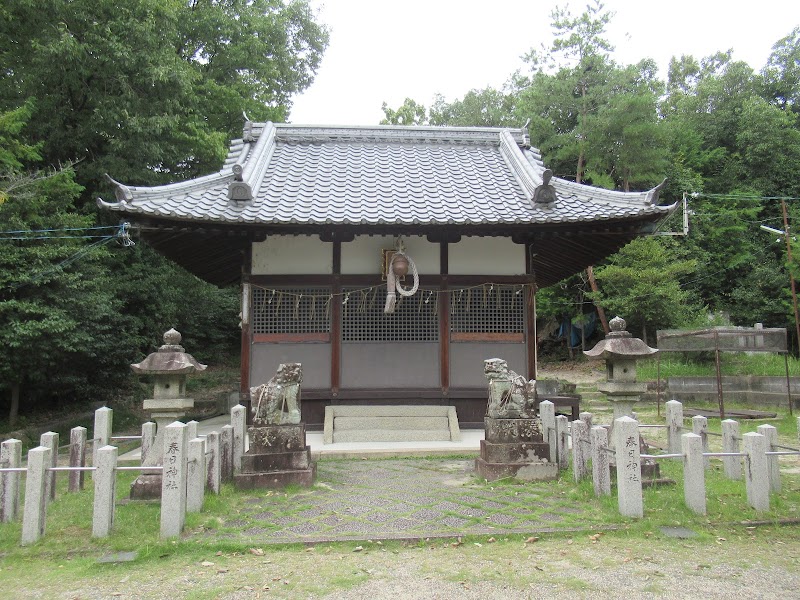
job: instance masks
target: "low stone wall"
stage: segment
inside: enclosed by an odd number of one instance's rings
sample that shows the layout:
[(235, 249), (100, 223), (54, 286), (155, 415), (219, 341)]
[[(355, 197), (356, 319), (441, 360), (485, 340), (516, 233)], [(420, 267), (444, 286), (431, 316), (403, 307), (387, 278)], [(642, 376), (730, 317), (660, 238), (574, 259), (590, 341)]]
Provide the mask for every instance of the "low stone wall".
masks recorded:
[[(723, 376), (721, 380), (724, 401), (775, 406), (786, 406), (788, 401), (786, 386), (788, 380), (784, 377), (742, 376)], [(673, 399), (683, 402), (716, 402), (718, 398), (716, 377), (668, 377), (664, 397), (669, 400)], [(793, 406), (800, 406), (800, 378), (792, 376), (789, 380)]]

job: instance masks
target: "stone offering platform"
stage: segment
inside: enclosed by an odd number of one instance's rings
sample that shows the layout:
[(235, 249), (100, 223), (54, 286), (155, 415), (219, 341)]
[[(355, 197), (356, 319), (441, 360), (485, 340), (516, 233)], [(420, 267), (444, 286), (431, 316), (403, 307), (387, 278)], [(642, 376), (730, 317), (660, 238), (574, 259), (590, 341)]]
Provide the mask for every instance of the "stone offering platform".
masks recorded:
[(460, 441), (461, 433), (455, 408), (451, 406), (373, 406), (334, 405), (325, 407), (324, 444), (359, 442), (401, 442)]
[(283, 488), (290, 484), (294, 484), (309, 487), (313, 484), (316, 470), (316, 466), (311, 457), (310, 447), (306, 445), (305, 428), (303, 424), (285, 424), (248, 427), (247, 436), (250, 445), (241, 460), (241, 471), (234, 475), (234, 484), (241, 489), (264, 488)]

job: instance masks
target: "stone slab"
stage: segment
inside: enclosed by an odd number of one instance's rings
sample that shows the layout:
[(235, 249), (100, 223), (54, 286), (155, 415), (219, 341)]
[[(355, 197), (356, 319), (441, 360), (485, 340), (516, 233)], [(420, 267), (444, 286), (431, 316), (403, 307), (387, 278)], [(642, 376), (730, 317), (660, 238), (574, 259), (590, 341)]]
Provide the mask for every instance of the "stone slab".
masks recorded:
[(449, 440), (449, 421), (446, 416), (436, 417), (414, 416), (405, 416), (401, 417), (395, 416), (361, 416), (357, 417), (334, 417), (334, 431), (376, 429), (390, 430), (394, 429), (403, 430), (447, 430)]
[(480, 443), (480, 455), (487, 463), (511, 463), (541, 461), (549, 462), (549, 444), (542, 442), (529, 442), (497, 443), (481, 440)]
[(312, 462), (310, 456), (310, 447), (307, 445), (305, 450), (301, 451), (270, 453), (247, 453), (242, 457), (241, 468), (242, 473), (264, 472), (288, 470), (297, 470), (309, 468)]
[(493, 481), (504, 478), (512, 477), (524, 481), (532, 481), (555, 480), (558, 476), (558, 467), (555, 463), (543, 462), (519, 463), (489, 463), (480, 457), (475, 459), (475, 469), (478, 476), (489, 481)]
[(277, 471), (262, 473), (239, 473), (234, 476), (234, 483), (238, 489), (279, 489), (284, 488), (288, 485), (299, 485), (305, 487), (310, 487), (313, 483), (316, 471), (316, 466), (307, 469), (295, 470)]
[(451, 441), (450, 429), (441, 429), (437, 430), (429, 429), (425, 430), (415, 429), (372, 429), (370, 430), (356, 430), (334, 431), (333, 436), (333, 443), (374, 442), (410, 442), (433, 441)]
[(501, 419), (485, 417), (485, 440), (496, 443), (507, 443), (527, 441), (534, 442), (543, 442), (541, 422), (539, 418), (531, 419)]
[(326, 412), (331, 412), (334, 418), (339, 417), (361, 417), (384, 416), (411, 417), (432, 417), (441, 416), (448, 417), (451, 406), (431, 405), (406, 405), (402, 406), (386, 405), (333, 405), (331, 406), (326, 406)]
[(269, 452), (302, 451), (306, 448), (305, 427), (303, 423), (288, 425), (273, 425), (248, 428), (249, 446), (248, 452), (254, 452), (258, 453)]

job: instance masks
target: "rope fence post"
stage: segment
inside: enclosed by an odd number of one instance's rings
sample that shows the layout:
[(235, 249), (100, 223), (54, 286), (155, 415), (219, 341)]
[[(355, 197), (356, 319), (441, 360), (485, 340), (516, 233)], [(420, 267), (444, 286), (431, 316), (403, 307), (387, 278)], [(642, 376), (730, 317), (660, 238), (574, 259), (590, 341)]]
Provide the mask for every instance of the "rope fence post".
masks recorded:
[(154, 445), (157, 433), (157, 425), (153, 422), (146, 422), (142, 425), (141, 432), (141, 445), (140, 456), (141, 464), (145, 464), (146, 457), (147, 457)]
[[(50, 448), (51, 452), (51, 459), (50, 468), (58, 466), (59, 434), (51, 431), (41, 434), (40, 439), (40, 446)], [(56, 471), (49, 471), (45, 479), (46, 491), (46, 497), (45, 501), (48, 502), (55, 500), (56, 492)]]
[[(692, 429), (693, 433), (700, 436), (702, 443), (703, 453), (709, 453), (708, 430), (708, 421), (706, 417), (702, 416), (694, 416), (692, 419)], [(703, 461), (705, 470), (710, 469), (710, 457), (704, 457)]]
[[(767, 463), (767, 467), (770, 491), (775, 492), (781, 492), (781, 486), (779, 464), (779, 457), (775, 455), (766, 457)], [(778, 435), (777, 430), (774, 426), (767, 424), (762, 424), (757, 427), (757, 432), (763, 435), (766, 441), (766, 451), (776, 451), (778, 443)]]
[[(723, 442), (723, 453), (727, 453), (734, 454), (740, 452), (740, 427), (738, 422), (732, 419), (726, 419), (721, 422)], [(722, 459), (725, 476), (732, 480), (738, 480), (742, 478), (741, 458), (736, 456), (724, 456)]]
[[(6, 523), (14, 521), (18, 515), (20, 500), (20, 484), (21, 472), (2, 472), (0, 476), (0, 522)], [(17, 439), (7, 439), (0, 444), (0, 461), (6, 468), (20, 468), (22, 453), (22, 441)]]
[(584, 422), (587, 426), (587, 431), (591, 431), (593, 424), (593, 413), (589, 412), (580, 412), (579, 419)]
[(164, 438), (164, 453), (162, 479), (160, 534), (162, 539), (168, 538), (179, 537), (185, 524), (187, 483), (187, 448), (188, 442), (186, 425), (176, 421), (165, 427)]
[(609, 456), (607, 451), (608, 447), (608, 432), (606, 428), (601, 426), (593, 426), (591, 429), (591, 449), (592, 473), (594, 490), (595, 496), (607, 495), (611, 495), (610, 465)]
[(639, 518), (643, 517), (643, 505), (639, 435), (638, 421), (626, 416), (615, 420), (614, 425), (615, 448), (618, 502), (619, 510), (623, 516)]
[(571, 423), (572, 447), (573, 476), (576, 483), (578, 483), (588, 475), (588, 455), (590, 450), (589, 429), (586, 422), (582, 420), (576, 420)]
[(207, 466), (206, 472), (207, 480), (207, 487), (213, 494), (220, 494), (221, 476), (220, 443), (220, 433), (215, 431), (209, 433), (206, 438)]
[(97, 461), (94, 479), (94, 497), (92, 527), (92, 538), (99, 538), (107, 537), (110, 533), (113, 526), (114, 518), (116, 494), (116, 470), (118, 459), (118, 450), (116, 446), (107, 445), (97, 449)]
[(225, 425), (221, 427), (220, 438), (220, 458), (221, 480), (224, 482), (230, 482), (233, 478), (233, 440), (234, 434), (232, 425)]
[[(87, 428), (79, 426), (71, 429), (70, 434), (70, 441), (69, 466), (75, 468), (80, 468), (85, 467), (86, 460)], [(68, 492), (75, 493), (84, 489), (84, 471), (80, 470), (70, 471), (68, 475)]]
[(186, 502), (186, 512), (199, 512), (202, 510), (206, 480), (206, 465), (205, 442), (203, 438), (196, 437), (188, 441), (187, 495)]
[(555, 420), (555, 407), (553, 403), (549, 401), (542, 401), (539, 405), (539, 410), (544, 436), (549, 446), (549, 463), (557, 463), (556, 421)]
[(569, 429), (569, 422), (567, 417), (563, 415), (557, 415), (556, 420), (557, 456), (557, 460), (559, 469), (567, 469), (569, 465), (569, 445), (568, 441)]
[(668, 448), (668, 453), (679, 453), (681, 449), (681, 435), (683, 427), (683, 406), (679, 401), (671, 400), (665, 403), (665, 411), (667, 428)]
[(232, 466), (233, 473), (237, 474), (241, 472), (242, 457), (245, 451), (246, 419), (246, 410), (243, 405), (239, 404), (231, 408), (231, 424), (233, 428)]
[(705, 460), (708, 458), (703, 456), (703, 437), (696, 433), (687, 433), (682, 435), (682, 443), (684, 474), (684, 497), (686, 506), (694, 513), (702, 515), (706, 514)]
[(769, 494), (769, 481), (767, 467), (767, 441), (761, 433), (749, 432), (742, 435), (743, 449), (745, 453), (745, 476), (747, 503), (758, 512), (768, 511), (770, 503)]
[[(97, 450), (102, 447), (109, 445), (112, 434), (113, 410), (107, 407), (101, 407), (95, 411), (94, 426), (92, 437), (93, 441), (92, 461), (92, 465), (96, 467), (97, 461)], [(96, 476), (96, 472), (92, 472), (92, 477)]]
[(48, 476), (47, 469), (51, 464), (52, 449), (40, 446), (29, 450), (28, 455), (22, 530), (22, 545), (24, 546), (36, 543), (45, 533), (47, 501), (47, 491), (46, 480)]

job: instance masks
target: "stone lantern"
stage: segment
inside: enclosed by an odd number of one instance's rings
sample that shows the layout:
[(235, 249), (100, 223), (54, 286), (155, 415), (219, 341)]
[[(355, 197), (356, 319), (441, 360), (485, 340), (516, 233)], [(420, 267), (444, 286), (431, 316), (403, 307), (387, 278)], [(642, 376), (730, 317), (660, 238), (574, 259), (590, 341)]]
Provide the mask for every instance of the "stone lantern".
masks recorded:
[[(132, 370), (139, 375), (149, 375), (153, 377), (154, 383), (153, 398), (144, 400), (143, 409), (149, 412), (157, 427), (155, 440), (149, 452), (142, 459), (142, 466), (160, 466), (163, 462), (163, 443), (165, 426), (185, 416), (188, 410), (194, 406), (194, 400), (186, 398), (186, 376), (206, 369), (206, 365), (200, 364), (180, 346), (181, 334), (173, 328), (163, 335), (164, 343), (157, 351), (150, 354), (140, 363), (131, 365)], [(134, 481), (131, 487), (131, 498), (159, 498), (161, 493), (161, 474), (144, 473)]]
[(659, 351), (650, 347), (642, 340), (634, 337), (626, 329), (626, 321), (618, 316), (609, 322), (611, 332), (591, 349), (583, 353), (591, 359), (605, 359), (607, 368), (606, 381), (598, 384), (598, 390), (606, 395), (613, 405), (613, 420), (625, 416), (632, 417), (633, 405), (640, 401), (647, 388), (646, 382), (637, 382), (636, 365), (637, 359), (650, 357)]

